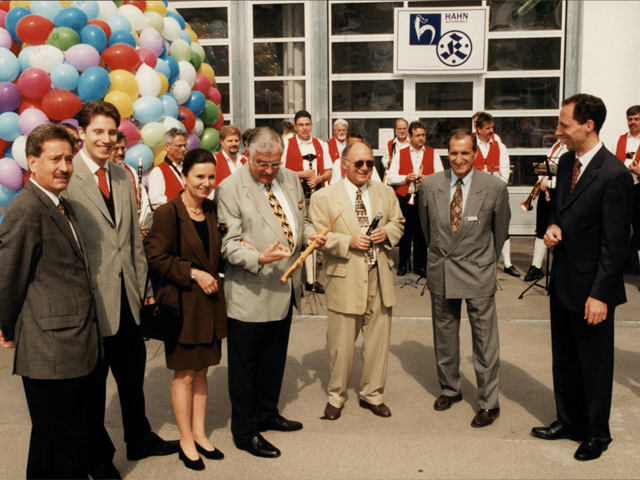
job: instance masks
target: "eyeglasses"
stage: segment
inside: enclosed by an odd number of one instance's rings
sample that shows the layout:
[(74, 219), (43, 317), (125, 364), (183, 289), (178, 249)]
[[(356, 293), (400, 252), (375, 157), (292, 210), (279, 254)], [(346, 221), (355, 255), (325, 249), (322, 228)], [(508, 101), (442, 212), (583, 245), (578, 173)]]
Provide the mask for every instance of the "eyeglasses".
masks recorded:
[(366, 162), (362, 160), (360, 160), (353, 162), (349, 161), (349, 163), (353, 163), (356, 168), (359, 169), (363, 167), (366, 163), (367, 168), (372, 168), (376, 165), (375, 164), (374, 160), (367, 160)]
[(281, 162), (267, 163), (257, 163), (257, 162), (254, 164), (258, 167), (262, 169), (267, 169), (265, 168), (270, 167), (273, 169), (277, 169), (281, 168)]
[(187, 149), (189, 145), (188, 143), (184, 144), (176, 144), (178, 145), (169, 144), (170, 146), (175, 148), (178, 149)]

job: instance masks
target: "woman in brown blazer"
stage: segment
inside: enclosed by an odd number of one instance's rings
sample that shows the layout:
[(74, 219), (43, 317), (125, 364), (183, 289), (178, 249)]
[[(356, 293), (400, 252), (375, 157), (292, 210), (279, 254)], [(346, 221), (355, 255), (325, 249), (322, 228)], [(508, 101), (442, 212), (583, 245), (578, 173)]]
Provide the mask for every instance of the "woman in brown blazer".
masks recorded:
[(207, 372), (209, 366), (219, 364), (221, 357), (221, 340), (227, 336), (225, 299), (217, 270), (220, 256), (222, 239), (217, 227), (217, 218), (213, 202), (207, 199), (215, 183), (216, 166), (214, 157), (208, 150), (194, 149), (186, 154), (183, 161), (182, 180), (186, 188), (174, 199), (155, 210), (153, 224), (149, 236), (148, 260), (150, 268), (156, 271), (163, 281), (155, 297), (156, 302), (179, 308), (179, 294), (182, 293), (182, 306), (183, 326), (176, 345), (166, 345), (167, 368), (175, 370), (172, 386), (172, 402), (177, 424), (180, 431), (180, 458), (189, 469), (204, 470), (204, 464), (198, 453), (210, 459), (221, 459), (225, 456), (210, 443), (205, 433), (204, 425), (207, 396)]

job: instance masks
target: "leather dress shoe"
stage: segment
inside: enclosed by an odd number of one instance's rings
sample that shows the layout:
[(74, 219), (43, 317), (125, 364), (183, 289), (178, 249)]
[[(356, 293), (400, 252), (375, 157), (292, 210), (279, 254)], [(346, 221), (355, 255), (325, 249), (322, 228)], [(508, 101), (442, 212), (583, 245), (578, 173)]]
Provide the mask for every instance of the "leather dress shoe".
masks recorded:
[(534, 281), (544, 277), (544, 273), (542, 269), (538, 268), (533, 265), (531, 265), (527, 273), (524, 278), (524, 281), (527, 282)]
[(179, 442), (177, 441), (167, 442), (151, 431), (145, 438), (136, 442), (127, 443), (127, 459), (131, 461), (141, 460), (150, 456), (163, 456), (178, 453), (179, 449)]
[(407, 268), (405, 267), (398, 267), (397, 271), (397, 275), (400, 276), (406, 276), (407, 274)]
[(198, 456), (198, 460), (192, 460), (188, 458), (182, 449), (180, 445), (178, 445), (179, 453), (179, 458), (184, 464), (186, 468), (197, 471), (201, 471), (205, 469), (204, 463), (201, 457)]
[(334, 406), (329, 403), (327, 403), (327, 404), (324, 411), (324, 417), (322, 418), (329, 420), (336, 420), (340, 418), (342, 409), (341, 407), (339, 408)]
[(119, 473), (119, 472), (113, 463), (109, 462), (94, 467), (90, 467), (88, 470), (89, 475), (95, 480), (110, 479), (114, 479), (119, 480), (122, 478)]
[(471, 427), (479, 428), (491, 425), (494, 421), (494, 420), (498, 418), (500, 414), (500, 408), (499, 407), (492, 409), (480, 409), (474, 418), (471, 423)]
[(427, 274), (426, 268), (420, 268), (417, 272), (418, 275), (422, 278), (426, 278)]
[(597, 438), (593, 437), (587, 437), (582, 443), (574, 455), (574, 459), (581, 461), (587, 461), (596, 459), (600, 457), (604, 451), (606, 451), (611, 441), (605, 442)]
[(239, 449), (244, 450), (255, 456), (266, 458), (278, 458), (281, 454), (280, 450), (267, 441), (259, 434), (248, 441), (243, 443), (236, 443), (236, 447)]
[(196, 450), (207, 459), (216, 460), (220, 460), (224, 459), (224, 454), (218, 449), (214, 447), (214, 450), (212, 451), (207, 450), (200, 445), (196, 442), (194, 442), (196, 447)]
[(455, 396), (450, 396), (442, 395), (437, 398), (434, 404), (434, 409), (437, 411), (443, 411), (449, 409), (453, 404), (462, 401), (462, 394), (459, 394)]
[(504, 272), (514, 277), (519, 277), (521, 276), (520, 272), (516, 269), (514, 265), (509, 266), (511, 267), (504, 267)]
[(262, 432), (269, 430), (272, 430), (285, 432), (289, 432), (301, 430), (303, 427), (302, 423), (297, 421), (289, 420), (280, 415), (279, 415), (273, 419), (263, 423), (259, 425), (259, 431)]
[(560, 439), (583, 440), (584, 436), (578, 431), (569, 427), (563, 426), (559, 421), (555, 421), (548, 427), (536, 427), (531, 430), (531, 435), (535, 437), (547, 440), (556, 440)]
[(305, 290), (307, 291), (311, 291), (315, 288), (315, 292), (319, 294), (324, 294), (325, 292), (323, 285), (318, 282), (313, 283), (315, 284), (307, 283), (305, 285)]
[(391, 412), (389, 408), (383, 403), (376, 405), (371, 404), (361, 399), (359, 401), (359, 406), (362, 408), (369, 409), (374, 415), (386, 418), (391, 416)]

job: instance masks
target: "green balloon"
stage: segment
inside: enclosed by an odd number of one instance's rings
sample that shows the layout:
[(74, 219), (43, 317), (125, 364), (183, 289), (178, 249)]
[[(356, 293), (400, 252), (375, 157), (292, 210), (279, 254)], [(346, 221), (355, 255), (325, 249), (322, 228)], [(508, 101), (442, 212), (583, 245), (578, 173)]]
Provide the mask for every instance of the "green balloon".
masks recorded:
[(125, 0), (113, 0), (113, 4), (114, 2), (118, 8), (123, 5), (124, 1)]
[(205, 108), (198, 117), (202, 120), (205, 126), (210, 126), (215, 125), (218, 119), (219, 115), (219, 110), (217, 106), (210, 100), (206, 100)]
[(182, 61), (190, 61), (192, 57), (192, 52), (191, 47), (186, 41), (181, 39), (178, 39), (172, 42), (169, 53), (173, 58), (179, 62)]
[(200, 147), (214, 153), (219, 146), (219, 132), (212, 128), (205, 128), (203, 132), (200, 137)]
[(196, 71), (198, 71), (201, 65), (202, 61), (198, 53), (194, 52), (192, 52), (191, 58), (191, 62), (194, 67)]
[(160, 33), (164, 30), (164, 24), (163, 17), (159, 13), (152, 11), (144, 13), (146, 24)]
[(80, 44), (80, 38), (79, 34), (72, 29), (67, 27), (58, 27), (53, 30), (48, 37), (47, 44), (51, 45), (57, 48), (63, 52), (75, 45)]
[(192, 42), (191, 46), (192, 52), (196, 53), (199, 55), (201, 62), (204, 62), (206, 58), (206, 54), (203, 47), (198, 43)]

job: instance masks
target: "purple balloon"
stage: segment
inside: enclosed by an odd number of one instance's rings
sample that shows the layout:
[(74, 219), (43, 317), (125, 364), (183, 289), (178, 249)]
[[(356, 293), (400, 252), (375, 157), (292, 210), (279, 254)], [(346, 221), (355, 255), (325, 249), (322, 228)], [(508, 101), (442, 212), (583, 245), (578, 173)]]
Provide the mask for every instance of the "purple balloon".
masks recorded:
[(0, 82), (0, 113), (11, 112), (18, 109), (20, 105), (22, 99), (20, 90), (15, 84), (8, 82)]
[(78, 120), (77, 120), (73, 118), (68, 118), (70, 119), (66, 119), (59, 123), (63, 123), (68, 124), (74, 126), (78, 131)]
[(22, 187), (23, 177), (23, 169), (11, 158), (6, 157), (1, 159), (0, 160), (0, 184), (12, 190), (18, 190)]
[(10, 33), (5, 29), (4, 28), (0, 28), (0, 47), (3, 47), (9, 49), (11, 48), (13, 40)]
[(20, 114), (19, 121), (19, 125), (20, 129), (25, 136), (29, 135), (33, 129), (40, 125), (46, 124), (50, 122), (46, 114), (40, 110), (36, 108), (27, 108)]
[(193, 134), (194, 133), (189, 133), (188, 136), (188, 143), (189, 145), (188, 150), (192, 150), (195, 149), (200, 148), (200, 141), (197, 135)]
[(101, 57), (97, 50), (93, 46), (85, 44), (78, 44), (69, 48), (64, 54), (66, 62), (73, 66), (79, 72), (83, 72), (89, 68), (99, 66)]

